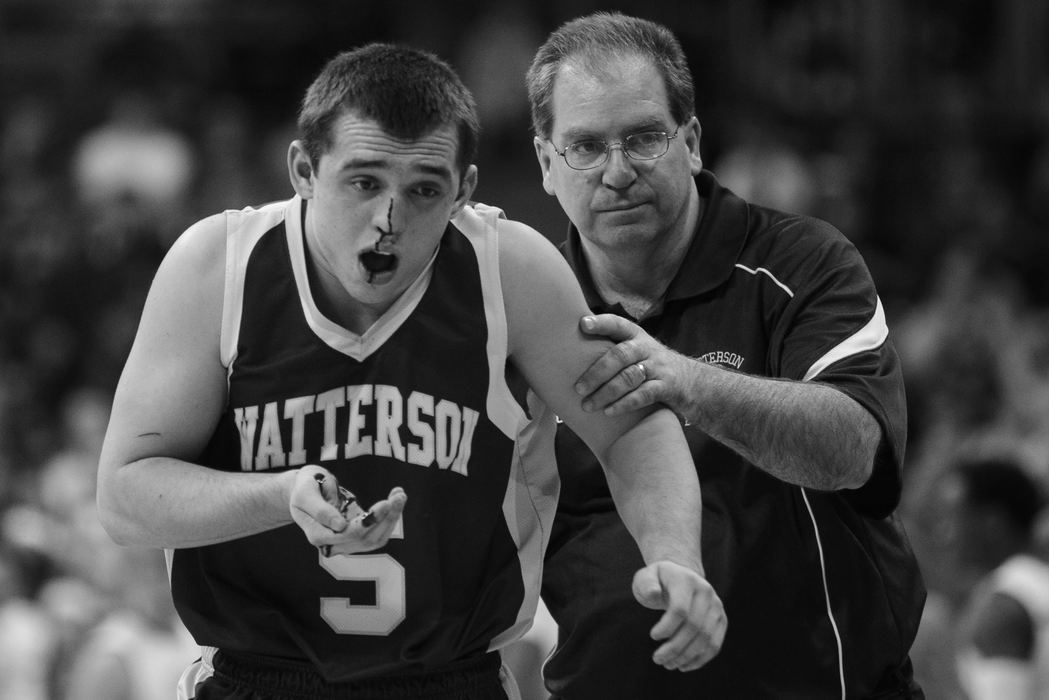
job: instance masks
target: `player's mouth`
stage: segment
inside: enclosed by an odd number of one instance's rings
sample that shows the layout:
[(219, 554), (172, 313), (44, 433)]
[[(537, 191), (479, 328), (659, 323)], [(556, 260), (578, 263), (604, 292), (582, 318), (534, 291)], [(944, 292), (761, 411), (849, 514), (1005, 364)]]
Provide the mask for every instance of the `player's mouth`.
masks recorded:
[(369, 283), (383, 282), (388, 280), (396, 270), (399, 262), (398, 256), (394, 254), (370, 250), (364, 252), (359, 255), (359, 261), (367, 274)]

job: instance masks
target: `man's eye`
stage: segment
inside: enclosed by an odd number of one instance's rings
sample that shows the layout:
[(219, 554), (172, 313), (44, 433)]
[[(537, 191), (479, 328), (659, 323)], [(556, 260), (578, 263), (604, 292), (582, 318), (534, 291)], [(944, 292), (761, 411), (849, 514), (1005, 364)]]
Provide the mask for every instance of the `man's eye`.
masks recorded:
[(637, 147), (651, 147), (659, 144), (662, 137), (662, 132), (642, 132), (644, 133), (635, 134), (629, 137), (630, 145)]
[(575, 154), (583, 156), (592, 156), (603, 152), (605, 148), (604, 142), (599, 140), (586, 140), (575, 142), (568, 147)]
[(374, 180), (368, 179), (356, 179), (351, 181), (351, 186), (361, 191), (370, 191), (376, 188), (377, 184)]
[(440, 191), (436, 188), (423, 186), (415, 188), (414, 192), (419, 195), (425, 198), (432, 198), (436, 197), (440, 195)]

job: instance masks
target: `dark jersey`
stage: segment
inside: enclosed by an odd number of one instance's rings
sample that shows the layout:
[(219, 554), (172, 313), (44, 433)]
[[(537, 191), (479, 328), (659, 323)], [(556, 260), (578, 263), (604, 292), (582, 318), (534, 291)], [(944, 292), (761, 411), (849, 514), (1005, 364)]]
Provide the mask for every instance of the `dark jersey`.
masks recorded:
[(322, 558), (296, 524), (216, 545), (173, 551), (171, 581), (178, 613), (199, 644), (239, 653), (310, 662), (331, 682), (430, 669), (501, 647), (526, 630), (537, 602), (541, 559), (557, 495), (552, 416), (540, 402), (508, 381), (506, 321), (498, 272), (497, 233), (499, 210), (471, 205), (450, 224), (428, 269), (363, 336), (351, 333), (321, 315), (309, 290), (302, 226), (306, 203), (295, 200), (227, 214), (227, 273), (222, 332), (223, 361), (228, 368), (228, 406), (202, 462), (225, 471), (272, 472), (313, 464), (324, 466), (367, 507), (399, 484), (410, 497), (393, 539), (377, 552)]
[[(648, 633), (660, 614), (642, 608), (631, 598), (630, 581), (643, 559), (616, 513), (598, 463), (568, 427), (559, 426), (556, 446), (563, 489), (544, 579), (543, 597), (560, 627), (559, 649), (545, 667), (550, 688), (563, 698), (681, 698), (812, 699), (865, 697), (906, 661), (926, 594), (912, 552), (894, 512), (900, 496), (906, 417), (901, 372), (872, 281), (856, 249), (828, 223), (750, 205), (719, 185), (706, 171), (696, 179), (705, 208), (690, 250), (667, 292), (662, 312), (640, 324), (654, 337), (683, 354), (749, 374), (828, 383), (855, 399), (876, 417), (885, 435), (871, 479), (860, 489), (829, 494), (777, 481), (694, 427), (684, 427), (703, 487), (703, 559), (709, 580), (725, 604), (729, 624), (721, 653), (701, 670), (685, 674), (663, 670), (652, 662)], [(610, 308), (597, 296), (574, 231), (563, 248), (594, 311), (624, 314), (620, 306)]]

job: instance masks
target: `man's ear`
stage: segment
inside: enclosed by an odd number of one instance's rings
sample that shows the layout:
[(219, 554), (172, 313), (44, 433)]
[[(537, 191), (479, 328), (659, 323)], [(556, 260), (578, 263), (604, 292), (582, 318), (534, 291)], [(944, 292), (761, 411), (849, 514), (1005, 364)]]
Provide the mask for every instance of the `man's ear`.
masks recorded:
[(470, 164), (461, 180), (453, 207), (452, 214), (453, 217), (459, 213), (466, 204), (468, 204), (476, 188), (478, 181), (478, 167), (474, 164)]
[(310, 199), (313, 195), (313, 183), (314, 169), (312, 161), (301, 140), (295, 140), (290, 144), (288, 152), (288, 167), (290, 180), (297, 194), (304, 199)]
[(692, 174), (695, 176), (699, 174), (703, 167), (703, 163), (700, 150), (701, 133), (702, 129), (697, 117), (693, 116), (682, 126), (686, 147), (688, 148)]
[(550, 173), (552, 157), (547, 146), (550, 143), (538, 137), (534, 137), (533, 143), (541, 171), (543, 188), (550, 196), (555, 194), (550, 178)]

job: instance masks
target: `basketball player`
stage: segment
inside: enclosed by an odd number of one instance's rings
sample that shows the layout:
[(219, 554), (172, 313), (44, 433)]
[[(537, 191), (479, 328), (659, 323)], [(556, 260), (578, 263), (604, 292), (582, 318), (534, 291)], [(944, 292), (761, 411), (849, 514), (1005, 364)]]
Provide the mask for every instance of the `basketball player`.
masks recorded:
[(648, 409), (613, 418), (579, 408), (570, 382), (612, 344), (579, 335), (575, 322), (586, 306), (569, 268), (542, 235), (470, 200), (478, 175), (473, 159), (478, 126), (472, 98), (448, 66), (429, 54), (396, 46), (371, 45), (334, 57), (307, 91), (287, 163), (296, 195), (287, 201), (212, 216), (191, 227), (172, 248), (156, 275), (116, 396), (99, 469), (98, 499), (103, 523), (117, 542), (167, 548), (174, 601), (181, 618), (205, 652), (181, 680), (180, 697), (241, 699), (359, 697), (508, 698), (516, 692), (497, 651), (527, 630), (537, 602), (542, 562), (559, 488), (552, 457), (554, 413), (573, 426), (604, 463), (615, 497), (645, 559), (631, 585), (641, 604), (666, 611), (644, 636), (658, 640), (649, 662), (682, 671), (699, 667), (718, 651), (727, 624), (719, 600), (704, 578), (699, 552), (701, 494), (680, 426), (670, 411)]

